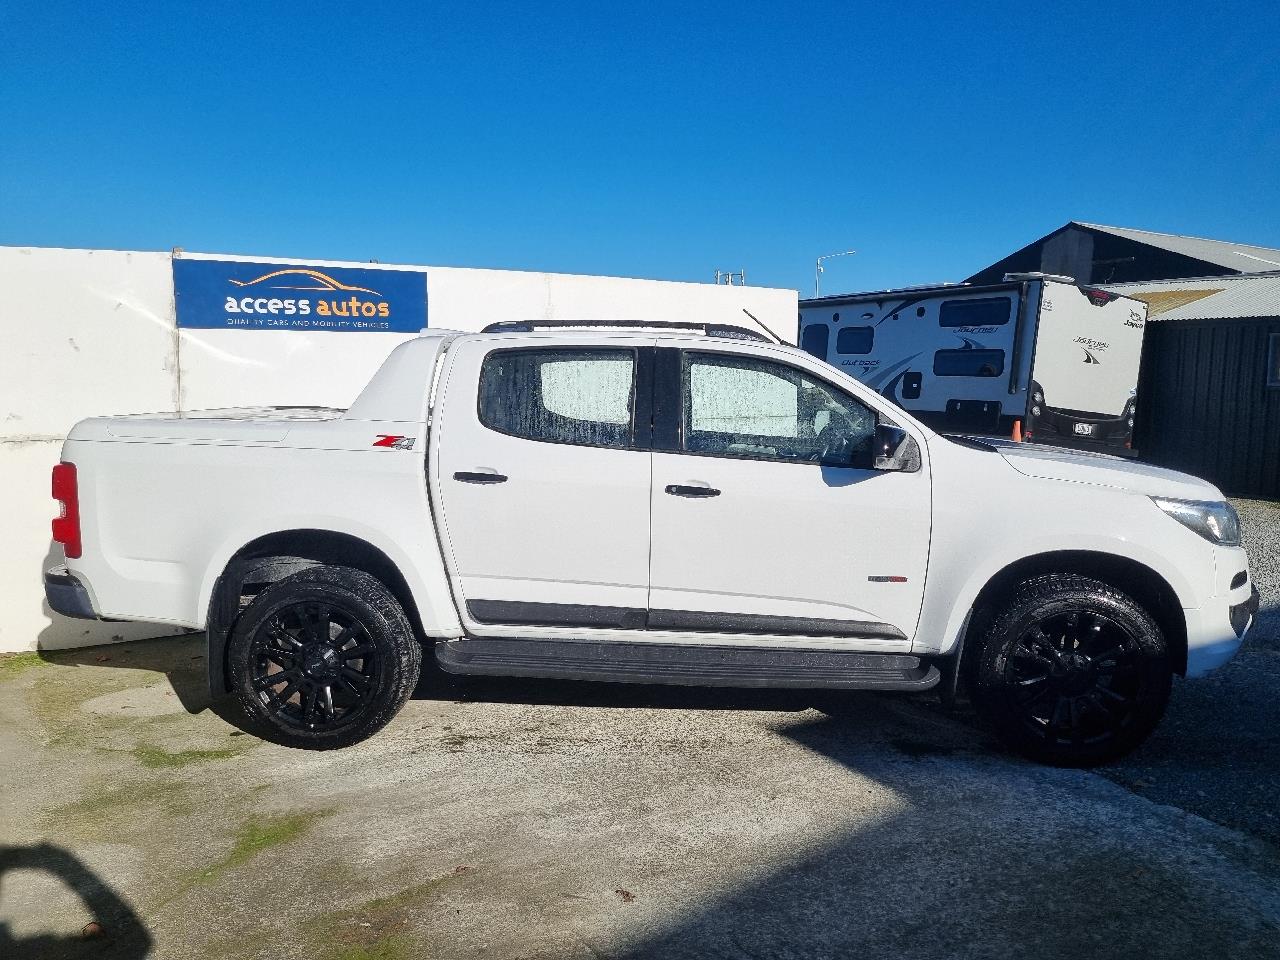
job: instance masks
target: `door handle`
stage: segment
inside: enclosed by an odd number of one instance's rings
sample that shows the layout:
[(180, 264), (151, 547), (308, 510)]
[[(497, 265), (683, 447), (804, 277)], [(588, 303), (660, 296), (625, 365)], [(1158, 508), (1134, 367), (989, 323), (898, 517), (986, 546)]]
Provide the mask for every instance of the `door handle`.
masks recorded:
[(462, 482), (480, 484), (494, 484), (506, 482), (509, 478), (491, 469), (482, 469), (477, 471), (467, 472), (454, 472), (453, 479)]
[(721, 491), (704, 484), (700, 485), (685, 485), (674, 484), (665, 486), (665, 492), (671, 495), (692, 498), (706, 498), (719, 496)]

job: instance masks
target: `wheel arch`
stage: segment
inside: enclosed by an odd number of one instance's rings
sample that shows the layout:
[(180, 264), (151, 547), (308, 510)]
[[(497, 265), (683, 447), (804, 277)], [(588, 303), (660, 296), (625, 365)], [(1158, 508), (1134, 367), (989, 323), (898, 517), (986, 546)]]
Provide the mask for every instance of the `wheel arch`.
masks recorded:
[(1188, 641), (1185, 615), (1175, 589), (1159, 572), (1140, 561), (1122, 555), (1086, 550), (1057, 550), (1030, 555), (1010, 562), (987, 580), (968, 608), (958, 653), (962, 663), (966, 660), (966, 649), (971, 639), (979, 635), (996, 603), (1027, 579), (1047, 574), (1059, 573), (1076, 574), (1100, 580), (1131, 596), (1157, 623), (1165, 637), (1173, 657), (1173, 670), (1181, 676), (1186, 673)]
[(320, 565), (346, 566), (364, 571), (384, 583), (402, 607), (419, 642), (426, 640), (421, 617), (412, 591), (400, 569), (381, 548), (355, 535), (330, 530), (299, 528), (264, 534), (244, 545), (231, 556), (216, 579), (209, 599), (206, 626), (208, 639), (207, 660), (209, 692), (212, 697), (219, 697), (230, 691), (227, 661), (227, 643), (247, 597), (251, 598), (268, 585), (309, 567)]

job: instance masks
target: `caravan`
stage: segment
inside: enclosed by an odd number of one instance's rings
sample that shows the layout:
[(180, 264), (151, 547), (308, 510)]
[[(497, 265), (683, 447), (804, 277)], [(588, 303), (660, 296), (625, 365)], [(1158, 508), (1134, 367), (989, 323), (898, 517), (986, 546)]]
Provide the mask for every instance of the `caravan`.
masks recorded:
[(1139, 370), (1147, 307), (1144, 302), (1076, 284), (1070, 278), (1018, 273), (998, 284), (931, 286), (800, 300), (799, 345), (808, 352), (853, 375), (940, 431), (1011, 435), (1015, 430), (1028, 440), (1131, 455)]

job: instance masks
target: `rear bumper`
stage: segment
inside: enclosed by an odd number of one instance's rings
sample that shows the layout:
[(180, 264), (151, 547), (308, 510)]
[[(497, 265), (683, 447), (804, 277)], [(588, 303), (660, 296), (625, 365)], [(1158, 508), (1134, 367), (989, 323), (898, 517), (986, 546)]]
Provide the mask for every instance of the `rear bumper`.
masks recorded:
[(83, 584), (62, 565), (47, 570), (44, 575), (45, 596), (50, 607), (56, 612), (64, 616), (81, 619), (99, 619), (98, 614), (94, 611), (89, 593)]
[[(1132, 438), (1132, 430), (1129, 426), (1127, 412), (1119, 417), (1102, 417), (1057, 410), (1046, 405), (1040, 417), (1030, 418), (1027, 425), (1035, 441), (1127, 456), (1132, 455), (1129, 445)], [(1082, 435), (1077, 428), (1087, 430)]]

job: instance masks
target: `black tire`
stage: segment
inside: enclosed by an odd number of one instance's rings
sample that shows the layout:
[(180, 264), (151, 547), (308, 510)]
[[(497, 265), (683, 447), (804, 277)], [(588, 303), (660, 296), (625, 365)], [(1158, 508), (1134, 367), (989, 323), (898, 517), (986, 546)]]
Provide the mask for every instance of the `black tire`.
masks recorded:
[(346, 747), (371, 737), (395, 716), (413, 692), (421, 670), (422, 650), (402, 607), (382, 582), (362, 571), (341, 566), (313, 566), (272, 584), (256, 596), (237, 620), (227, 648), (234, 696), (251, 720), (252, 732), (282, 745), (317, 750)]
[(975, 707), (1007, 744), (1032, 759), (1057, 766), (1089, 767), (1122, 757), (1143, 742), (1161, 720), (1171, 692), (1172, 662), (1163, 633), (1148, 613), (1128, 595), (1096, 579), (1070, 574), (1040, 576), (1019, 585), (991, 614), (978, 637), (971, 692)]

